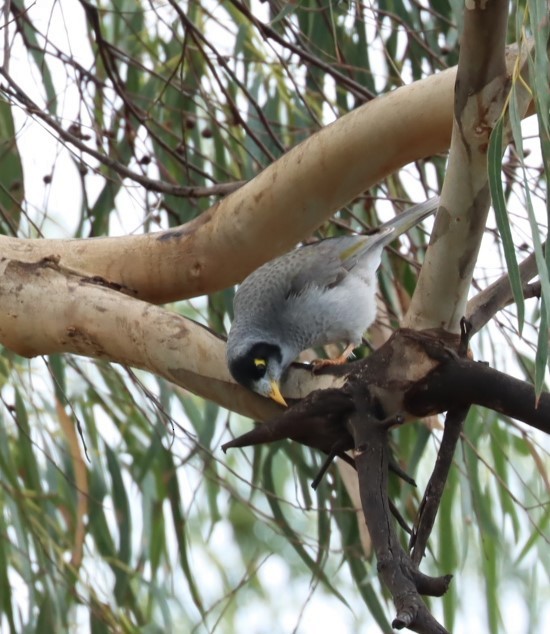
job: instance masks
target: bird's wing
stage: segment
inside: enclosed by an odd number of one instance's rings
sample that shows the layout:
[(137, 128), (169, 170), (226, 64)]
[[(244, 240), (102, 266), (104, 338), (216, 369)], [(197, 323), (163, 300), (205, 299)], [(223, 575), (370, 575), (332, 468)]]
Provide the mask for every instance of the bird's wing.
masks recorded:
[[(234, 300), (235, 315), (257, 311), (270, 311), (284, 298), (295, 297), (311, 287), (324, 288), (331, 288), (342, 282), (354, 268), (364, 278), (370, 274), (374, 274), (380, 263), (381, 253), (384, 247), (396, 237), (435, 211), (440, 200), (436, 197), (409, 209), (381, 226), (377, 232), (368, 236), (345, 236), (323, 240), (317, 243), (294, 250), (266, 263), (247, 277), (239, 287)], [(267, 298), (272, 301), (265, 301), (268, 288)]]
[(295, 261), (291, 263), (297, 271), (289, 277), (289, 284), (285, 294), (288, 297), (298, 295), (306, 289), (315, 286), (321, 288), (331, 288), (339, 284), (355, 266), (360, 258), (369, 250), (369, 244), (373, 238), (369, 236), (345, 236), (321, 241), (317, 243), (300, 248), (294, 252)]

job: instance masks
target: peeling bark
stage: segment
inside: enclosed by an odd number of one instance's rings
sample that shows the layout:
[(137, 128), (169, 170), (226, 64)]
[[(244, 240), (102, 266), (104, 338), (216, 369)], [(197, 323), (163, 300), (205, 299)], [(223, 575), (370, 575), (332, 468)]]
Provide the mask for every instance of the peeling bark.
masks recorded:
[[(374, 184), (409, 162), (446, 150), (449, 144), (452, 124), (452, 100), (456, 69), (449, 69), (369, 102), (346, 115), (290, 151), (246, 184), (185, 225), (166, 231), (142, 235), (71, 240), (30, 240), (0, 236), (0, 252), (6, 257), (29, 262), (37, 262), (45, 258), (58, 258), (63, 266), (86, 276), (98, 276), (115, 284), (132, 296), (157, 304), (213, 292), (236, 283), (264, 262), (290, 249), (340, 208)], [(507, 63), (509, 69), (517, 60), (517, 53), (511, 48)]]
[[(441, 195), (441, 210), (436, 219), (423, 266), (404, 326), (418, 329), (443, 328), (452, 332), (459, 332), (460, 321), (466, 313), (466, 303), (490, 205), (490, 196), (487, 172), (487, 151), (491, 132), (502, 113), (509, 90), (512, 68), (506, 56), (505, 44), (507, 31), (508, 3), (504, 0), (492, 0), (488, 2), (473, 2), (465, 5), (465, 16), (455, 91), (454, 123), (447, 172)], [(524, 106), (526, 111), (530, 100), (526, 98)]]
[[(0, 236), (0, 252), (6, 257), (28, 262), (37, 262), (45, 258), (59, 258), (62, 265), (85, 276), (98, 276), (115, 284), (130, 295), (156, 304), (212, 292), (236, 283), (263, 262), (291, 248), (339, 208), (364, 191), (371, 185), (410, 161), (444, 150), (448, 146), (451, 127), (452, 89), (456, 69), (450, 69), (368, 103), (338, 120), (286, 154), (251, 181), (187, 224), (167, 231), (133, 236), (62, 240), (23, 239)], [(509, 48), (505, 65), (510, 71), (518, 61), (517, 49)], [(431, 269), (438, 270), (438, 264), (429, 265), (429, 257), (424, 267), (426, 277)], [(451, 216), (440, 215), (439, 225), (449, 224)], [(520, 65), (524, 66), (525, 54), (523, 50)], [(427, 306), (419, 295), (418, 304)], [(409, 319), (414, 322), (414, 310)]]

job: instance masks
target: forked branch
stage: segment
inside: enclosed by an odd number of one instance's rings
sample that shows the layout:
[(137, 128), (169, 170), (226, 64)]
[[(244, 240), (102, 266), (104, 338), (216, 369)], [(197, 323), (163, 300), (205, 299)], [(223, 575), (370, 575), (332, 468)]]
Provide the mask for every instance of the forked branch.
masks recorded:
[[(482, 405), (550, 433), (550, 394), (544, 392), (537, 403), (533, 386), (466, 357), (465, 340), (437, 331), (420, 332), (403, 329), (396, 332), (388, 342), (366, 359), (349, 364), (344, 368), (330, 367), (329, 373), (347, 373), (347, 381), (341, 389), (321, 390), (313, 393), (275, 419), (226, 444), (224, 448), (267, 443), (287, 438), (349, 461), (347, 450), (354, 448), (354, 464), (358, 472), (362, 506), (378, 561), (379, 572), (393, 596), (397, 611), (393, 627), (406, 627), (418, 632), (446, 632), (425, 607), (421, 595), (439, 596), (445, 592), (451, 579), (450, 575), (432, 578), (421, 573), (418, 568), (435, 519), (440, 495), (451, 463), (464, 416), (471, 404)], [(414, 416), (426, 416), (449, 411), (442, 449), (425, 497), (434, 497), (435, 503), (423, 504), (412, 558), (402, 549), (394, 531), (391, 504), (387, 496), (387, 473), (389, 466), (388, 433), (390, 427)]]

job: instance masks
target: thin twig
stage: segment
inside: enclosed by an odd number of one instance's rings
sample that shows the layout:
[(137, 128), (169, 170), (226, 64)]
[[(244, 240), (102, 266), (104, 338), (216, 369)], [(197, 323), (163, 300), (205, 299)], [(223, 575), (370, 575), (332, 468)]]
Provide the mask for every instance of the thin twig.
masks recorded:
[(422, 561), (441, 501), (456, 448), (463, 428), (463, 424), (469, 410), (469, 406), (452, 408), (447, 412), (443, 435), (436, 462), (418, 511), (417, 520), (408, 546), (412, 551), (411, 556), (413, 563), (418, 567)]
[[(506, 273), (501, 277), (469, 301), (467, 306), (466, 317), (472, 326), (472, 334), (479, 332), (494, 316), (497, 313), (513, 301), (513, 297), (508, 274)], [(524, 288), (524, 297), (532, 296), (536, 296), (533, 288), (529, 288), (528, 282), (537, 274), (537, 266), (534, 252), (532, 253), (519, 264), (520, 278)]]
[(58, 134), (60, 138), (92, 157), (102, 164), (108, 167), (120, 176), (131, 180), (143, 186), (146, 190), (178, 196), (192, 198), (226, 195), (241, 187), (246, 181), (237, 181), (230, 183), (221, 183), (206, 187), (172, 185), (162, 181), (151, 179), (130, 169), (121, 163), (92, 148), (76, 136), (67, 131), (52, 117), (35, 103), (16, 83), (4, 70), (0, 68), (0, 74), (9, 84), (10, 90), (2, 86), (2, 91), (10, 98), (16, 100), (31, 114), (41, 119)]

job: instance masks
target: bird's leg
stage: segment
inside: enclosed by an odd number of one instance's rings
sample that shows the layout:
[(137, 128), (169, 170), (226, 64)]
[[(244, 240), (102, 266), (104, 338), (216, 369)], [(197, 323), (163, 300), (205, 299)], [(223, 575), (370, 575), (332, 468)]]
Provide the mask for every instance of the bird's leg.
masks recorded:
[(341, 355), (333, 359), (316, 359), (312, 361), (313, 369), (314, 374), (320, 369), (328, 366), (335, 365), (341, 365), (345, 363), (351, 355), (356, 345), (350, 342)]

